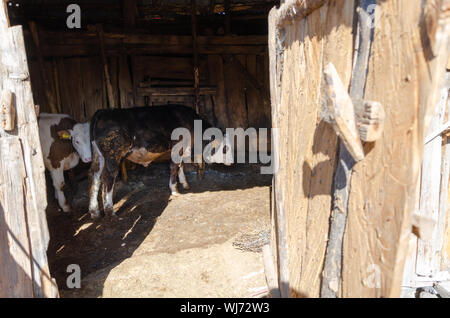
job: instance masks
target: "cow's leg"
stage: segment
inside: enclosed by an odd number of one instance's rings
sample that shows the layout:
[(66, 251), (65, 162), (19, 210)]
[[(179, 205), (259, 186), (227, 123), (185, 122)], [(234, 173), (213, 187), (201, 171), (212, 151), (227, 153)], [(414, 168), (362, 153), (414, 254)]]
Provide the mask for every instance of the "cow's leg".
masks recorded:
[(172, 195), (178, 195), (179, 193), (177, 189), (177, 178), (178, 172), (180, 167), (179, 164), (174, 164), (176, 163), (171, 162), (170, 167), (170, 178), (169, 185)]
[(98, 194), (101, 184), (101, 176), (103, 172), (105, 161), (103, 157), (95, 142), (92, 142), (93, 152), (93, 160), (91, 166), (89, 175), (90, 183), (90, 195), (89, 212), (92, 219), (100, 217), (100, 211), (98, 205)]
[(64, 171), (62, 167), (59, 167), (61, 168), (55, 170), (51, 170), (50, 172), (55, 190), (55, 196), (61, 209), (67, 213), (71, 211), (70, 207), (67, 203), (64, 193), (64, 188), (65, 184), (64, 179)]
[(204, 163), (202, 162), (197, 164), (197, 176), (198, 180), (202, 180), (204, 177)]
[(119, 169), (119, 164), (117, 163), (107, 161), (108, 166), (104, 170), (102, 177), (101, 176), (103, 186), (102, 191), (103, 208), (104, 208), (105, 215), (115, 216), (113, 204), (113, 192), (115, 180), (118, 175)]
[(189, 190), (190, 188), (190, 187), (187, 181), (186, 177), (184, 173), (184, 163), (182, 162), (179, 166), (178, 176), (179, 180), (181, 183), (184, 189)]

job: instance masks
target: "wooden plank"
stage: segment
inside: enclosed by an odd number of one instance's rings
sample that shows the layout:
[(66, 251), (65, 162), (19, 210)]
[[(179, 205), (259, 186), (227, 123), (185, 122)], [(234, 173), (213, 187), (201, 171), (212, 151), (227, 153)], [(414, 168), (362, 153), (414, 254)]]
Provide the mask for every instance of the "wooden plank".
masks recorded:
[[(443, 156), (441, 178), (441, 186), (440, 207), (441, 213), (446, 213), (446, 217), (442, 251), (441, 252), (441, 271), (450, 271), (450, 189), (449, 185), (450, 163), (450, 136), (446, 136), (444, 140), (443, 147)], [(447, 120), (450, 119), (450, 99), (448, 99), (447, 104)], [(450, 74), (447, 68), (447, 79), (449, 78)]]
[[(430, 142), (425, 145), (422, 167), (422, 181), (421, 186), (419, 216), (426, 217), (432, 219), (435, 223), (431, 240), (427, 240), (419, 239), (416, 268), (417, 274), (423, 276), (431, 276), (440, 270), (440, 252), (442, 248), (442, 236), (444, 220), (440, 214), (439, 201), (440, 194), (441, 178), (442, 150), (442, 136), (438, 136)], [(442, 91), (440, 103), (436, 106), (435, 114), (430, 126), (427, 135), (440, 127), (444, 122), (447, 105), (448, 89), (446, 86)]]
[(196, 0), (191, 0), (191, 21), (193, 52), (193, 65), (194, 93), (194, 108), (198, 114), (199, 112), (199, 102), (200, 96), (199, 89), (200, 85), (199, 72), (199, 58), (197, 38), (198, 37), (197, 32), (197, 13)]
[(290, 24), (294, 23), (294, 21), (299, 20), (307, 16), (317, 9), (321, 7), (327, 1), (323, 0), (287, 0), (280, 6), (277, 17), (276, 22), (277, 27), (281, 29), (285, 27)]
[(114, 95), (114, 91), (111, 82), (111, 78), (110, 76), (108, 63), (105, 52), (104, 37), (103, 32), (103, 28), (101, 24), (97, 24), (97, 30), (100, 47), (100, 52), (101, 60), (103, 65), (105, 82), (109, 108), (116, 108), (116, 105)]
[(0, 233), (2, 241), (2, 248), (0, 252), (2, 254), (0, 270), (2, 272), (0, 276), (0, 297), (33, 297), (33, 275), (31, 263), (32, 259), (28, 234), (26, 214), (26, 196), (24, 192), (23, 182), (26, 176), (25, 166), (23, 160), (23, 155), (19, 137), (1, 137), (0, 142)]
[[(138, 94), (142, 95), (146, 95), (150, 94), (153, 96), (184, 96), (182, 95), (194, 96), (194, 93), (191, 87), (146, 87), (144, 88), (138, 88), (137, 90)], [(199, 95), (216, 95), (216, 87), (199, 87)]]
[(42, 52), (38, 28), (34, 21), (30, 21), (29, 26), (31, 31), (34, 44), (36, 46), (37, 56), (41, 74), (40, 74), (42, 79), (44, 83), (44, 88), (48, 103), (50, 107), (52, 113), (57, 113), (58, 111), (56, 104), (55, 93), (51, 89), (51, 87), (49, 79), (49, 75), (47, 74), (47, 70), (45, 66), (44, 58)]
[[(442, 175), (448, 167), (442, 167), (443, 159), (442, 149), (443, 136), (438, 136), (424, 146), (424, 156), (422, 166), (421, 199), (418, 214), (423, 217), (429, 218), (435, 222), (430, 240), (420, 239), (418, 243), (418, 250), (416, 268), (417, 274), (423, 276), (431, 276), (440, 271), (441, 263), (441, 254), (443, 243), (443, 235), (446, 219), (446, 198), (442, 197), (441, 185), (445, 187), (444, 194), (447, 195), (448, 183), (448, 174)], [(445, 84), (441, 91), (441, 95), (440, 100), (435, 109), (435, 115), (429, 128), (430, 133), (434, 131), (441, 126), (444, 121), (447, 110), (447, 104), (449, 87)]]
[(116, 56), (108, 58), (108, 62), (110, 73), (111, 86), (114, 100), (114, 105), (116, 105), (116, 107), (120, 107), (119, 94), (119, 85), (118, 80), (119, 82), (118, 76), (119, 71), (118, 73), (119, 64), (118, 66), (119, 60), (119, 56)]
[(230, 4), (230, 0), (224, 0), (224, 4), (225, 22), (225, 34), (228, 35), (230, 34), (231, 30), (231, 13)]
[[(158, 45), (173, 46), (180, 45), (192, 49), (192, 37), (189, 35), (162, 35), (142, 33), (136, 30), (131, 33), (127, 32), (104, 32), (105, 45), (124, 44)], [(199, 45), (212, 46), (267, 46), (267, 35), (241, 35), (205, 36), (199, 35), (197, 39)], [(46, 43), (65, 44), (90, 44), (95, 45), (97, 42), (97, 33), (89, 30), (85, 31), (74, 31), (68, 32), (41, 30), (40, 33)], [(32, 36), (25, 30), (25, 37)]]
[[(118, 55), (125, 53), (129, 55), (165, 55), (172, 54), (185, 55), (192, 54), (192, 47), (184, 45), (151, 45), (147, 44), (137, 45), (132, 45), (123, 44), (115, 46), (105, 46), (105, 54), (109, 56)], [(78, 45), (68, 44), (66, 45), (46, 45), (42, 47), (43, 55), (45, 57), (67, 57), (90, 56), (96, 56), (96, 49), (95, 45)], [(262, 54), (266, 51), (266, 47), (262, 45), (255, 46), (235, 45), (199, 45), (198, 50), (199, 54)], [(30, 51), (30, 57), (35, 57), (34, 51)]]
[[(141, 83), (156, 78), (161, 79), (192, 80), (193, 78), (192, 72), (193, 68), (192, 59), (184, 57), (147, 56), (135, 56), (133, 60), (133, 72), (136, 73), (138, 83), (138, 87), (142, 87)], [(199, 77), (201, 81), (207, 80), (207, 64), (206, 60), (199, 60)], [(192, 54), (192, 50), (188, 54)]]
[(271, 251), (271, 249), (269, 245), (264, 245), (262, 249), (264, 269), (267, 285), (272, 298), (278, 298), (280, 297), (278, 284), (278, 280), (275, 268), (273, 261), (273, 257)]
[(15, 126), (15, 111), (13, 95), (11, 91), (7, 89), (0, 91), (0, 126), (2, 130), (6, 131), (10, 131), (14, 130)]
[[(262, 106), (263, 105), (259, 90), (262, 90), (261, 85), (257, 82), (259, 89), (254, 87), (253, 85), (249, 85), (246, 91), (246, 95), (248, 115), (248, 123), (249, 127), (256, 127), (254, 128), (264, 127), (265, 121), (264, 110)], [(256, 55), (248, 55), (246, 58), (247, 71), (251, 77), (256, 80), (257, 72), (257, 62)]]
[[(257, 65), (256, 74), (256, 78), (260, 79), (262, 85), (262, 89), (269, 98), (268, 100), (264, 99), (262, 104), (259, 110), (264, 118), (264, 120), (260, 123), (258, 127), (267, 128), (271, 128), (271, 112), (270, 95), (269, 64), (268, 54), (265, 54), (256, 56)], [(271, 145), (270, 144), (270, 137), (268, 143), (268, 149), (270, 150)]]
[(56, 104), (58, 112), (61, 113), (62, 111), (61, 99), (60, 95), (59, 80), (58, 68), (57, 66), (56, 59), (53, 59), (52, 61), (53, 81), (55, 89), (55, 92)]
[[(35, 106), (32, 95), (22, 27), (10, 27), (7, 32), (0, 33), (6, 37), (0, 40), (0, 53), (3, 57), (2, 61), (8, 61), (5, 66), (7, 77), (3, 76), (3, 87), (9, 88), (15, 95), (15, 102), (17, 118), (17, 134), (21, 139), (21, 146), (23, 150), (23, 160), (26, 170), (26, 179), (21, 184), (24, 188), (26, 203), (27, 223), (28, 221), (31, 254), (33, 258), (32, 271), (34, 280), (33, 291), (35, 297), (49, 297), (55, 294), (56, 287), (52, 283), (48, 269), (46, 252), (49, 238), (45, 211), (47, 204), (44, 168), (39, 137)], [(52, 288), (44, 290), (44, 285)]]
[(120, 102), (119, 104), (121, 108), (126, 108), (134, 106), (133, 95), (133, 88), (128, 59), (126, 55), (119, 56), (119, 74), (118, 78), (119, 84), (119, 88)]
[[(228, 63), (225, 63), (224, 68), (224, 74), (226, 93), (228, 107), (229, 117), (231, 121), (229, 127), (241, 127), (245, 129), (248, 127), (246, 106), (245, 97), (245, 86), (238, 70)], [(243, 58), (241, 57), (235, 57), (238, 58)]]
[(280, 36), (275, 24), (278, 9), (274, 8), (269, 12), (268, 23), (269, 28), (268, 33), (269, 65), (270, 75), (270, 89), (272, 112), (272, 136), (274, 169), (273, 184), (272, 188), (273, 196), (273, 212), (274, 239), (270, 242), (274, 247), (276, 257), (278, 284), (281, 297), (289, 297), (290, 291), (288, 250), (287, 241), (287, 229), (283, 193), (281, 189), (282, 183), (280, 167), (282, 150), (280, 146), (281, 122), (280, 118), (282, 114), (280, 113), (281, 95), (281, 76), (283, 73), (283, 57), (284, 53), (280, 40)]
[(230, 126), (231, 119), (230, 119), (228, 111), (228, 107), (225, 84), (224, 71), (223, 61), (220, 55), (208, 55), (208, 71), (210, 80), (210, 84), (217, 87), (217, 92), (215, 96), (213, 96), (214, 104), (214, 115), (218, 121), (218, 125), (221, 129), (225, 129)]
[[(448, 33), (448, 23), (440, 20), (442, 1), (428, 1), (425, 11), (421, 0), (406, 1), (377, 1), (377, 7), (380, 27), (375, 29), (374, 40), (369, 65), (365, 94), (365, 99), (378, 101), (386, 106), (386, 120), (384, 133), (381, 139), (375, 143), (365, 145), (366, 158), (355, 167), (352, 177), (348, 209), (348, 220), (344, 239), (342, 297), (400, 297), (405, 258), (407, 254), (416, 195), (416, 187), (423, 154), (423, 143), (429, 120), (430, 106), (433, 110), (437, 104), (436, 89), (440, 87), (448, 56), (447, 37), (443, 35)], [(409, 34), (403, 38), (401, 34)], [(412, 64), (415, 71), (411, 72)], [(436, 9), (437, 15), (432, 14)]]
[(136, 27), (137, 11), (137, 1), (135, 0), (122, 0), (123, 13), (124, 19), (124, 25), (125, 29), (133, 29)]
[[(349, 132), (340, 136), (338, 164), (334, 177), (333, 188), (333, 201), (330, 224), (329, 238), (324, 266), (321, 293), (322, 297), (337, 297), (341, 294), (342, 268), (343, 239), (347, 221), (348, 211), (348, 202), (352, 170), (356, 162), (364, 159), (364, 153), (359, 137), (359, 133), (353, 134), (352, 130), (356, 128), (353, 121), (357, 119), (354, 113), (350, 115), (348, 122), (352, 123), (349, 128)], [(366, 80), (366, 72), (368, 65), (373, 31), (366, 27), (368, 20), (368, 16), (367, 11), (369, 6), (374, 4), (374, 1), (360, 1), (358, 4), (357, 35), (354, 40), (356, 49), (355, 56), (355, 63), (352, 73), (352, 77), (350, 87), (350, 100), (345, 102), (352, 104), (362, 100), (364, 95), (364, 88)], [(342, 105), (347, 107), (346, 111), (354, 112), (353, 105)], [(334, 82), (340, 82), (339, 78), (334, 78)], [(329, 80), (325, 73), (325, 82)], [(336, 122), (335, 127), (339, 126)]]

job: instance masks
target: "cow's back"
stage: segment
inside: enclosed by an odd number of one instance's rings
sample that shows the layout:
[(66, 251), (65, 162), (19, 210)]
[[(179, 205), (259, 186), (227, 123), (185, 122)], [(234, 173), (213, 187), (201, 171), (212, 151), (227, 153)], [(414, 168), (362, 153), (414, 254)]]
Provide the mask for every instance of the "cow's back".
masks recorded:
[[(119, 130), (133, 138), (142, 136), (148, 134), (158, 135), (162, 138), (170, 138), (172, 131), (177, 128), (183, 127), (193, 131), (194, 127), (194, 120), (202, 120), (198, 114), (191, 108), (183, 105), (164, 105), (162, 106), (138, 107), (122, 109), (100, 110), (96, 112), (92, 119), (91, 130), (91, 137), (93, 140), (99, 137), (107, 135), (111, 130)], [(210, 124), (203, 120), (203, 129), (210, 127)]]

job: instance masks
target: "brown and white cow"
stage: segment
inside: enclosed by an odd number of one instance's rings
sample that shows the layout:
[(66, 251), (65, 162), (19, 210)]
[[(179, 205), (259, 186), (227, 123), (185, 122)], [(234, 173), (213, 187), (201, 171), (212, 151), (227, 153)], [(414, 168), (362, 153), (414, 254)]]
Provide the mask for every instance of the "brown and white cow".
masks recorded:
[(64, 171), (74, 168), (79, 163), (79, 159), (86, 163), (92, 161), (92, 156), (90, 138), (90, 123), (78, 123), (69, 116), (62, 114), (53, 114), (41, 113), (39, 117), (39, 130), (44, 162), (45, 166), (50, 172), (55, 190), (55, 196), (61, 209), (65, 212), (70, 212), (70, 206), (68, 205), (63, 191), (65, 183), (64, 176)]
[[(92, 117), (92, 145), (93, 159), (90, 174), (91, 182), (89, 211), (93, 219), (100, 216), (99, 206), (97, 198), (100, 189), (102, 193), (103, 207), (105, 214), (114, 215), (113, 206), (113, 188), (122, 160), (126, 159), (146, 167), (153, 161), (162, 156), (170, 155), (172, 149), (178, 142), (171, 139), (172, 133), (176, 128), (185, 128), (191, 135), (195, 135), (194, 131), (195, 121), (201, 121), (203, 130), (212, 127), (206, 121), (201, 119), (192, 108), (180, 105), (166, 105), (162, 106), (142, 107), (119, 109), (100, 110)], [(233, 154), (228, 139), (216, 144), (214, 153), (197, 161), (199, 175), (203, 175), (203, 159), (210, 163), (222, 163), (228, 165), (233, 163)], [(190, 188), (183, 171), (183, 161), (177, 164), (171, 161), (169, 186), (172, 194), (177, 195), (177, 176), (185, 189)], [(191, 140), (190, 149), (181, 155), (185, 156), (194, 146), (194, 136)]]

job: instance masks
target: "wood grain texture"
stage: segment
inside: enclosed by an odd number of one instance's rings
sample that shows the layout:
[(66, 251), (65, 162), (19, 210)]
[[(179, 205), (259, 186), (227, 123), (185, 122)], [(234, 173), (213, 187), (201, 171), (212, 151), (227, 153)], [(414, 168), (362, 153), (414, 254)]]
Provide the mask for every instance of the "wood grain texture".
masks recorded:
[[(10, 134), (20, 139), (19, 145), (15, 142), (10, 149), (16, 149), (16, 156), (20, 159), (14, 159), (24, 167), (16, 170), (23, 173), (22, 177), (18, 176), (12, 180), (12, 184), (6, 185), (16, 190), (13, 196), (7, 198), (1, 203), (4, 205), (5, 217), (7, 224), (9, 218), (8, 213), (14, 213), (24, 211), (25, 215), (23, 220), (26, 230), (12, 233), (18, 236), (17, 240), (23, 245), (25, 239), (29, 241), (22, 247), (25, 252), (28, 248), (28, 255), (31, 266), (31, 272), (30, 276), (33, 280), (33, 297), (44, 297), (51, 296), (43, 289), (44, 283), (49, 282), (48, 286), (53, 286), (50, 290), (55, 290), (48, 269), (46, 252), (49, 238), (45, 212), (47, 204), (46, 197), (46, 187), (43, 162), (34, 102), (31, 90), (30, 79), (22, 27), (18, 26), (9, 28), (0, 23), (0, 56), (2, 57), (0, 65), (0, 89), (8, 89), (15, 95), (14, 104), (17, 116), (17, 128)], [(0, 9), (0, 22), (5, 20), (1, 17), (5, 14)], [(14, 172), (5, 172), (6, 165), (1, 171), (5, 174)], [(7, 156), (7, 151), (2, 151), (1, 155)], [(27, 269), (23, 267), (24, 272), (28, 273)], [(20, 217), (20, 212), (16, 215)]]
[[(379, 1), (377, 7), (380, 27), (376, 27), (365, 94), (366, 99), (378, 101), (385, 105), (386, 115), (385, 131), (382, 138), (373, 145), (365, 145), (366, 158), (354, 168), (350, 193), (347, 228), (344, 240), (343, 275), (343, 297), (400, 297), (400, 288), (411, 227), (411, 220), (415, 204), (417, 180), (423, 153), (423, 142), (428, 124), (431, 105), (436, 105), (435, 88), (439, 86), (448, 56), (448, 49), (443, 50), (441, 46), (447, 47), (445, 36), (440, 36), (438, 41), (427, 41), (430, 34), (426, 32), (427, 28), (424, 24), (426, 13), (422, 6), (422, 1)], [(429, 54), (431, 42), (438, 49), (433, 56)], [(434, 7), (440, 9), (440, 2), (432, 1)], [(437, 13), (435, 24), (439, 25)]]
[[(431, 238), (429, 239), (419, 239), (417, 252), (416, 273), (422, 276), (432, 276), (440, 271), (440, 264), (441, 262), (440, 255), (442, 248), (442, 244), (445, 221), (445, 211), (440, 208), (442, 160), (442, 150), (443, 136), (438, 136), (424, 146), (424, 155), (422, 165), (422, 177), (420, 199), (420, 203), (418, 215), (428, 218), (434, 221)], [(447, 109), (448, 87), (444, 87), (441, 91), (441, 97), (439, 102), (435, 108), (435, 113), (426, 136), (440, 127), (444, 122)]]
[(30, 249), (26, 218), (24, 185), (22, 183), (26, 175), (20, 140), (18, 137), (2, 137), (0, 140), (0, 200), (0, 231), (2, 242), (1, 258), (0, 297), (33, 297), (32, 261)]
[(322, 106), (325, 89), (322, 75), (324, 66), (329, 62), (334, 62), (347, 88), (350, 81), (352, 61), (352, 30), (354, 1), (331, 1), (291, 26), (286, 27), (286, 34), (284, 60), (284, 70), (282, 77), (280, 109), (277, 113), (280, 130), (280, 170), (281, 188), (287, 223), (287, 240), (289, 259), (290, 295), (296, 297), (319, 297), (321, 275), (328, 233), (328, 225), (331, 207), (331, 184), (336, 162), (337, 138), (332, 128), (322, 120)]
[[(442, 22), (442, 8), (447, 1), (431, 1), (423, 7), (421, 0), (377, 1), (373, 52), (370, 58), (364, 99), (380, 102), (386, 109), (385, 129), (380, 141), (364, 144), (365, 159), (355, 166), (350, 188), (348, 210), (348, 222), (344, 235), (342, 276), (340, 297), (399, 297), (405, 257), (411, 230), (412, 214), (416, 202), (418, 174), (422, 161), (424, 133), (431, 121), (430, 111), (437, 103), (437, 92), (448, 58), (448, 22)], [(331, 61), (336, 67), (346, 88), (349, 84), (353, 65), (355, 1), (328, 1), (319, 8), (310, 12), (292, 25), (280, 29), (277, 37), (285, 40), (281, 60), (275, 43), (271, 43), (271, 23), (276, 22), (277, 14), (273, 9), (269, 18), (269, 43), (273, 126), (279, 128), (279, 139), (275, 141), (275, 158), (281, 166), (274, 177), (274, 216), (279, 276), (287, 278), (291, 297), (318, 297), (329, 225), (332, 181), (336, 165), (337, 139), (330, 126), (321, 120), (324, 91), (322, 73), (324, 65)], [(288, 249), (287, 258), (280, 253), (284, 232)], [(286, 218), (285, 226), (276, 221), (281, 211)], [(281, 264), (288, 260), (288, 272)]]

